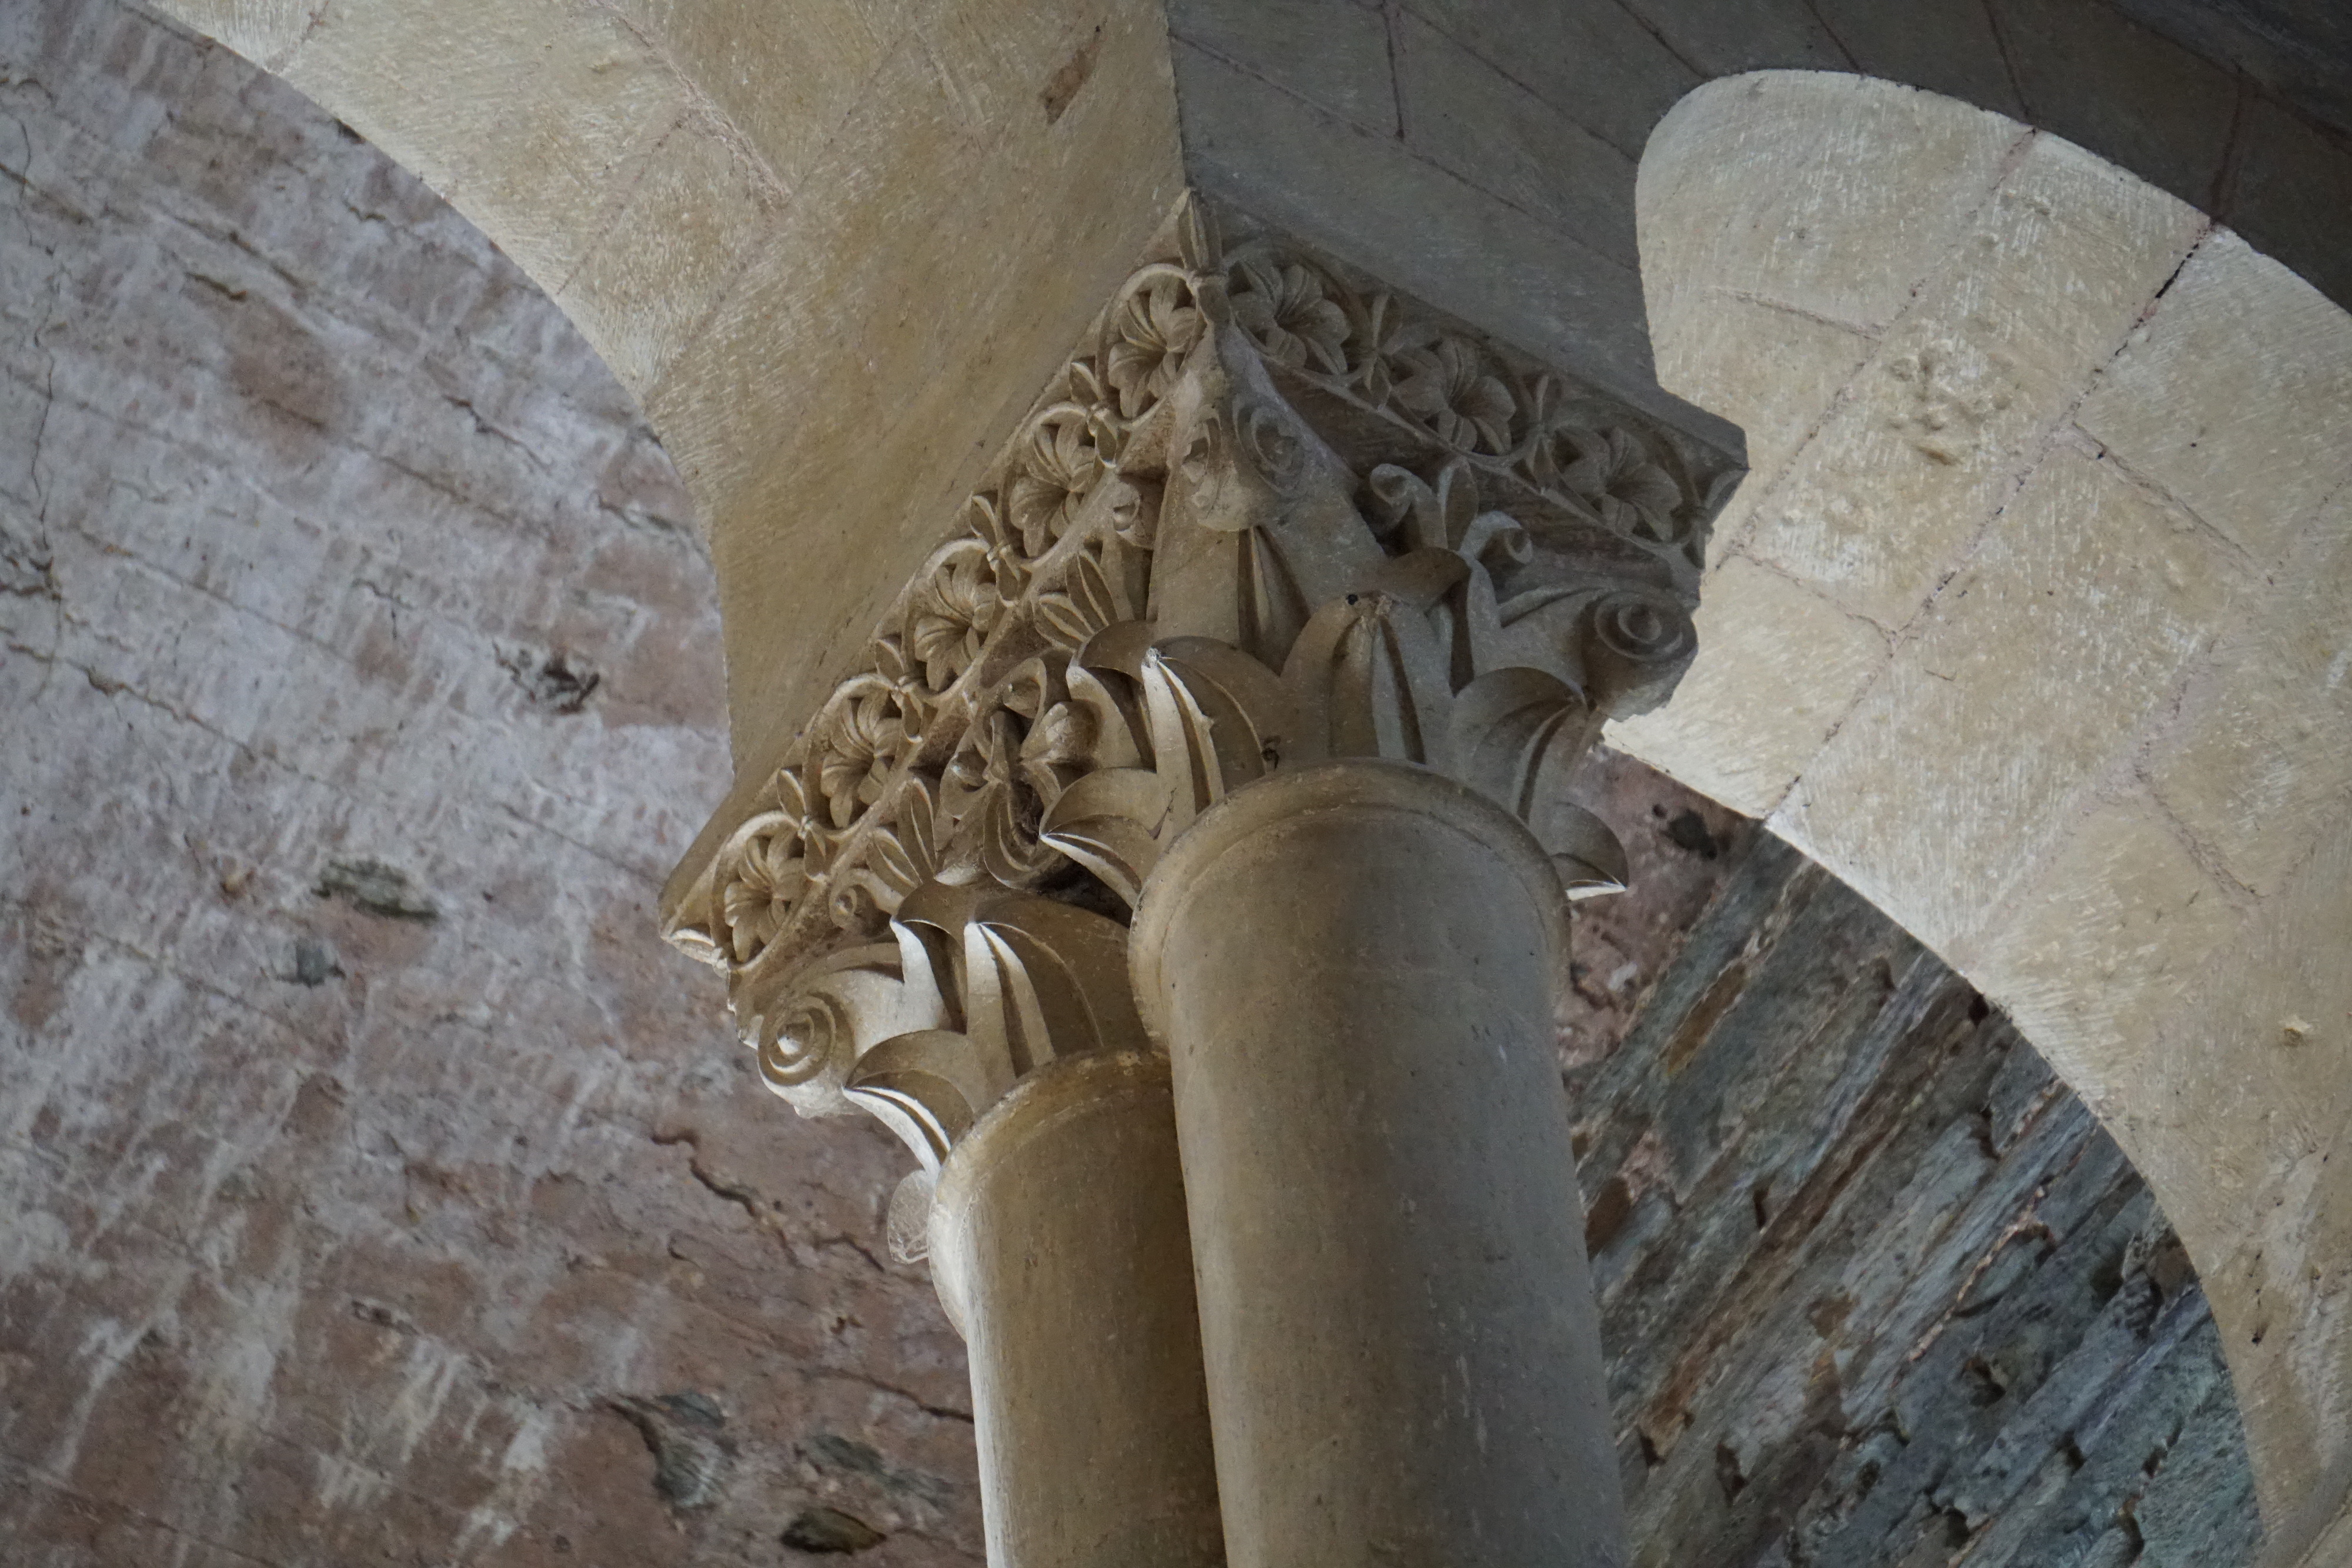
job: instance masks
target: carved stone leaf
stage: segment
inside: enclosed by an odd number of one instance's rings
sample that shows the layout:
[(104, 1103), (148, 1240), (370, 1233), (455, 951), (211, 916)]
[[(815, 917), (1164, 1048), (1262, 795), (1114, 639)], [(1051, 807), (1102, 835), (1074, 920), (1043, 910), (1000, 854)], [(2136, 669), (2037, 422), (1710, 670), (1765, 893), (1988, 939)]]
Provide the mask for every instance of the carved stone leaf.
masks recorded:
[[(1039, 594), (1034, 601), (1039, 622), (1058, 647), (1074, 651), (1100, 631), (1133, 616), (1123, 584), (1115, 585), (1105, 569), (1101, 549), (1079, 552), (1066, 571), (1064, 589)], [(1109, 548), (1118, 548), (1116, 539), (1108, 541)]]
[[(1138, 768), (1148, 764), (1148, 737), (1143, 716), (1134, 695), (1134, 682), (1111, 672), (1108, 680), (1074, 658), (1064, 673), (1071, 701), (1083, 706), (1092, 716), (1092, 766), (1099, 771)], [(1104, 651), (1112, 628), (1107, 628), (1080, 649), (1079, 660)], [(1129, 625), (1149, 637), (1150, 628), (1128, 622)]]
[(1555, 796), (1539, 803), (1528, 824), (1549, 854), (1571, 901), (1624, 892), (1630, 883), (1629, 861), (1621, 841), (1606, 823), (1587, 809)]
[[(1371, 591), (1352, 595), (1318, 612), (1300, 636), (1284, 669), (1283, 681), (1297, 716), (1301, 757), (1380, 757), (1445, 767), (1446, 716), (1451, 700), (1446, 645), (1426, 612), (1391, 592)], [(1458, 573), (1460, 563), (1448, 554), (1437, 559)]]
[(1142, 883), (1158, 860), (1160, 829), (1167, 816), (1170, 796), (1167, 782), (1156, 772), (1132, 768), (1111, 768), (1085, 776), (1065, 791), (1045, 814), (1040, 837), (1092, 872), (1132, 907), (1139, 899)]
[(1598, 720), (1580, 693), (1553, 674), (1520, 666), (1492, 671), (1477, 678), (1457, 695), (1449, 722), (1456, 778), (1525, 817), (1547, 789), (1559, 786), (1559, 768), (1581, 753)]
[(995, 1097), (978, 1072), (975, 1047), (964, 1033), (940, 1029), (926, 1029), (886, 1039), (860, 1058), (844, 1083), (845, 1096), (893, 1129), (930, 1171), (936, 1171), (954, 1145)]
[(1180, 831), (1200, 812), (1280, 761), (1285, 737), (1293, 732), (1290, 697), (1272, 670), (1235, 648), (1203, 638), (1175, 638), (1153, 647), (1141, 668), (1146, 711), (1158, 772), (1169, 788), (1170, 829)]

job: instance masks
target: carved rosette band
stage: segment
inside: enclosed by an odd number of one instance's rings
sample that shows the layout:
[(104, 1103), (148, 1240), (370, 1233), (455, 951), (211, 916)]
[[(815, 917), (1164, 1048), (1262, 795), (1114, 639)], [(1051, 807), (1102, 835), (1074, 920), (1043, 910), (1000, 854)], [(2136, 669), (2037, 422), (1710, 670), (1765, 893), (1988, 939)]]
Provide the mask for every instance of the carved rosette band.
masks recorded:
[(1491, 343), (1300, 246), (1260, 234), (1221, 244), (1205, 210), (1188, 200), (1171, 223), (1170, 256), (1132, 274), (878, 630), (864, 669), (841, 684), (669, 916), (668, 936), (724, 971), (740, 1028), (772, 1088), (811, 1115), (863, 1106), (896, 1130), (923, 1166), (893, 1212), (893, 1244), (915, 1250), (929, 1178), (960, 1136), (1024, 1073), (1062, 1054), (1148, 1046), (1128, 985), (1125, 921), (1160, 852), (1202, 810), (1273, 770), (1328, 758), (1371, 756), (1424, 764), (1480, 789), (1526, 821), (1576, 896), (1622, 886), (1625, 857), (1612, 834), (1560, 786), (1605, 719), (1663, 701), (1689, 661), (1706, 528), (1742, 472), (1736, 458)]

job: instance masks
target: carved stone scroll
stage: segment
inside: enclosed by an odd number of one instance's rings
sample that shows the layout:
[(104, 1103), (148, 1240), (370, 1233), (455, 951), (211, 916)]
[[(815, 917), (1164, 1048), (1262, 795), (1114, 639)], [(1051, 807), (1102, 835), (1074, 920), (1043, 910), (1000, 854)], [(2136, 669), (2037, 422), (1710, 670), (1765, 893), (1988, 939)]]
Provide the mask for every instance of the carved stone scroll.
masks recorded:
[(1562, 780), (1608, 718), (1661, 702), (1688, 663), (1706, 528), (1742, 472), (1735, 458), (1499, 346), (1303, 246), (1258, 231), (1222, 243), (1209, 211), (1189, 198), (1171, 222), (1167, 252), (1133, 274), (1023, 423), (942, 543), (878, 627), (864, 668), (840, 685), (667, 920), (669, 939), (717, 966), (768, 1083), (810, 1115), (861, 1106), (891, 1125), (920, 1162), (893, 1233), (910, 1247), (926, 1181), (961, 1135), (1024, 1074), (1055, 1057), (1143, 1044), (1122, 961), (1127, 915), (1163, 847), (1213, 802), (1272, 771), (1328, 758), (1377, 757), (1423, 764), (1473, 786), (1527, 821), (1576, 896), (1621, 887), (1625, 855), (1609, 828), (1565, 797)]

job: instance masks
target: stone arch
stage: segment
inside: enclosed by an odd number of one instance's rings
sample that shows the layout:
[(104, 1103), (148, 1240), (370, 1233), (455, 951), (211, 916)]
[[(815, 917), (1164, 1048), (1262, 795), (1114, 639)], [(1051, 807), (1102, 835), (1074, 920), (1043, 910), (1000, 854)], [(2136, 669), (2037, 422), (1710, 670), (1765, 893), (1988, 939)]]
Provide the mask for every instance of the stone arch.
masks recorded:
[[(693, 486), (723, 583), (737, 757), (757, 779), (777, 720), (815, 706), (1002, 435), (1188, 180), (1240, 201), (1511, 340), (1645, 392), (1633, 158), (1656, 115), (1696, 81), (1759, 65), (1844, 64), (2014, 109), (2229, 216), (2328, 287), (2352, 158), (2230, 65), (2120, 26), (2106, 7), (2063, 0), (2021, 31), (2011, 1), (1933, 0), (1888, 21), (1850, 0), (1756, 0), (1734, 26), (1696, 5), (1644, 26), (1622, 4), (1415, 5), (1402, 46), (1359, 47), (1370, 6), (1302, 7), (1312, 26), (1252, 27), (1250, 3), (915, 5), (892, 27), (856, 0), (740, 8), (521, 0), (164, 0), (165, 8), (278, 70), (448, 194), (550, 289), (646, 408)], [(2189, 1238), (2226, 1325), (2273, 1516), (2309, 1497), (2335, 1509), (2352, 1396), (2338, 1352), (2347, 1198), (2333, 1166), (2344, 1009), (2324, 935), (2347, 929), (2341, 712), (2257, 756), (2236, 737), (2308, 721), (2338, 689), (2345, 499), (2325, 461), (2342, 418), (2341, 311), (2196, 213), (1965, 104), (1948, 110), (1948, 166), (1913, 170), (1874, 217), (1918, 264), (1879, 309), (1769, 299), (1770, 219), (1712, 217), (1723, 267), (1763, 234), (1748, 293), (1659, 274), (1650, 281), (1665, 383), (1750, 423), (1761, 462), (1716, 566), (1713, 661), (1675, 709), (1622, 741), (1755, 810), (1865, 888), (2009, 1004), (2105, 1114)], [(1883, 601), (1841, 598), (1753, 545), (1755, 513), (1828, 425), (1772, 423), (1752, 371), (1806, 365), (1822, 413), (1882, 344), (1935, 259), (1978, 231), (1935, 222), (1922, 193), (1972, 176), (1990, 212), (2029, 175), (2109, 182), (2106, 204), (2057, 202), (2044, 219), (2106, 212), (2122, 225), (2059, 298), (2131, 277), (2115, 308), (2158, 307), (2125, 353), (2026, 334), (2019, 356), (2082, 371), (2064, 439), (1975, 528), (1927, 550)], [(1843, 844), (1892, 842), (1792, 789), (1827, 747), (1917, 716), (1909, 759), (2004, 727), (2034, 704), (2054, 747), (2021, 747), (1908, 864), (1873, 866)], [(2262, 447), (2257, 421), (2226, 418), (2169, 466), (2116, 455), (2168, 432), (2160, 406), (2128, 430), (2098, 423), (2219, 340), (2288, 321), (2275, 365), (2308, 371), (2305, 404), (2336, 417), (2246, 461), (2284, 464), (2253, 500), (2211, 454)], [(2099, 622), (2015, 621), (2084, 665), (2071, 683), (2042, 665), (1995, 679), (1930, 665), (1928, 636), (2032, 577), (2072, 571), (2104, 595)], [(1717, 200), (1811, 195), (1829, 213), (1863, 183), (1827, 166), (1874, 167), (1934, 116), (1924, 110), (1794, 163), (1821, 176), (1793, 190), (1751, 170)], [(1792, 683), (1727, 712), (1712, 753), (1669, 755), (1707, 711), (1709, 679), (1744, 659)], [(1679, 357), (1675, 311), (1696, 299), (1751, 337), (1715, 387)], [(1682, 100), (1642, 165), (1651, 192), (1673, 146), (1703, 144), (1701, 113), (1757, 85), (1738, 78)], [(1911, 413), (1916, 458), (1965, 471), (1949, 430), (1968, 400)], [(1903, 816), (1934, 779), (1900, 771), (1835, 794)], [(1938, 694), (1896, 713), (1822, 695), (1845, 679)], [(2048, 520), (2095, 510), (2142, 549), (2101, 551), (2106, 535), (2026, 530), (2032, 507)], [(1946, 635), (1991, 670), (2016, 643), (1988, 620)], [(2145, 659), (2104, 664), (2119, 606), (2141, 612)], [(1516, 182), (1573, 152), (1577, 178), (1530, 196)], [(1952, 366), (1913, 356), (1912, 385), (1940, 398)], [(1529, 103), (1583, 113), (1574, 148)], [(1734, 614), (1742, 592), (1782, 596), (1785, 616)], [(2295, 669), (2308, 690), (2282, 697), (2252, 675)], [(2222, 779), (2201, 803), (2159, 781)], [(2034, 799), (2050, 832), (2007, 833)], [(2201, 386), (2224, 416), (2249, 399)], [(1838, 331), (1868, 348), (1838, 369)], [(2012, 546), (2010, 577), (1974, 577)]]
[(1045, 7), (1002, 0), (802, 0), (760, 6), (676, 0), (155, 0), (158, 8), (278, 72), (422, 176), (517, 259), (572, 316), (645, 408), (692, 489), (720, 570), (737, 758), (751, 772), (782, 745), (772, 716), (813, 707), (1034, 393), (1189, 181), (1519, 346), (1688, 419), (1652, 380), (1634, 248), (1633, 170), (1649, 129), (1683, 94), (1708, 78), (1764, 67), (1829, 67), (1915, 83), (2042, 124), (2216, 212), (2342, 301), (2352, 297), (2341, 213), (2352, 200), (2352, 156), (2326, 26), (2284, 43), (2228, 17), (2133, 0), (1744, 0), (1738, 6), (1606, 0), (1414, 0), (1381, 8), (1333, 0), (1093, 0)]
[(2010, 1010), (2147, 1175), (2200, 1268), (2223, 1330), (2278, 1550), (2292, 1553), (2336, 1518), (2352, 1448), (2352, 1151), (2344, 1141), (2352, 1090), (2352, 317), (2228, 229), (2069, 142), (1957, 101), (1880, 80), (1824, 73), (1770, 72), (1715, 82), (1685, 99), (1652, 136), (1640, 174), (1640, 234), (1661, 382), (1747, 428), (1754, 472), (1718, 528), (1702, 607), (1700, 660), (1668, 708), (1619, 727), (1614, 742), (1768, 823), (1876, 902)]

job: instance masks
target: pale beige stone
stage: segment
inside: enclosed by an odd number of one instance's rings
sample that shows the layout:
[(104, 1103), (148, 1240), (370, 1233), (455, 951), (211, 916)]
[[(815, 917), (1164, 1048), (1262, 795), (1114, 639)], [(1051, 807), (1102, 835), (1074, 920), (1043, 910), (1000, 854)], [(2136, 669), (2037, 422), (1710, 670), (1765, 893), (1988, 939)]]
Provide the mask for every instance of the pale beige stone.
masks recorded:
[(1948, 273), (1927, 288), (1768, 498), (1759, 501), (1742, 548), (1799, 578), (1818, 582), (1838, 603), (1894, 631), (1908, 622), (1984, 519), (2002, 506), (2053, 426), (2069, 410), (2193, 241), (2202, 222), (2191, 210), (2064, 142), (2038, 138), (1968, 230)]
[(1887, 667), (1891, 649), (1885, 634), (1772, 570), (1735, 555), (1709, 576), (1696, 618), (1700, 653), (1670, 703), (1651, 713), (1611, 725), (1609, 744), (1665, 771), (1746, 815), (1768, 816), (1872, 680)]
[(2155, 994), (2161, 1009), (2144, 1025), (2149, 1051), (2119, 1052), (2105, 1071), (2129, 1086), (2119, 1131), (2158, 1190), (2200, 1265), (2236, 1379), (2267, 1518), (2283, 1523), (2335, 1496), (2326, 1479), (2352, 1460), (2352, 965), (2345, 962), (2347, 934), (2352, 932), (2352, 795), (2315, 836), (2311, 855), (2265, 900), (2242, 913), (2219, 950), (2198, 963), (2179, 929), (2171, 934), (2175, 960)]
[(1703, 392), (1711, 407), (1744, 429), (1750, 473), (1720, 515), (1709, 541), (1709, 566), (1716, 566), (1743, 536), (1758, 508), (1768, 504), (1785, 470), (1827, 417), (1840, 393), (1874, 350), (1871, 336), (1810, 315), (1713, 288), (1652, 317), (1660, 382), (1668, 391)]
[(289, 57), (321, 6), (324, 0), (180, 0), (166, 8), (187, 26), (223, 43), (267, 69), (282, 72)]
[(690, 98), (681, 78), (614, 16), (539, 0), (486, 0), (467, 6), (463, 26), (436, 25), (416, 7), (343, 5), (323, 12), (286, 68), (288, 78), (379, 143), (494, 235), (506, 252), (545, 286), (557, 287), (586, 253), (608, 198), (685, 113)]
[[(2210, 635), (2236, 581), (2223, 546), (2112, 467), (2063, 446), (2032, 476), (1831, 743), (1802, 775), (1773, 824), (1964, 968), (1971, 935), (2063, 833), (2077, 790), (2127, 757), (2140, 728)], [(2029, 715), (2032, 740), (2021, 745), (2021, 720)]]
[(1552, 996), (1564, 980), (1565, 907), (1545, 853), (1508, 812), (1428, 771), (1360, 759), (1278, 773), (1216, 807), (1170, 848), (1139, 908), (1133, 945), (1139, 998), (1171, 1051), (1199, 1289), (1202, 1341), (1232, 1568), (1360, 1562), (1365, 1542), (1393, 1542), (1402, 1561), (1442, 1562), (1475, 1541), (1481, 1561), (1593, 1568), (1623, 1561), (1622, 1510), (1567, 1113), (1553, 1055)]
[(887, 54), (893, 29), (865, 14), (852, 0), (796, 0), (789, 6), (712, 5), (696, 0), (621, 0), (617, 6), (693, 88), (709, 122), (726, 127), (742, 149), (761, 162), (783, 191), (794, 188), (822, 148), (871, 85)]
[(1155, 1053), (1097, 1052), (1062, 1060), (1034, 1075), (987, 1116), (947, 1164), (929, 1222), (932, 1272), (968, 1343), (989, 1562), (1027, 1568), (1216, 1568), (1224, 1559), (1168, 1060)]
[(652, 391), (724, 293), (756, 259), (759, 242), (776, 221), (785, 198), (763, 166), (728, 131), (700, 114), (689, 113), (652, 152), (643, 173), (614, 204), (604, 232), (554, 296), (624, 383), (642, 399)]
[(1654, 336), (1660, 382), (1670, 391), (1705, 391), (1710, 407), (1740, 425), (1747, 437), (1750, 473), (1746, 488), (1762, 490), (1812, 434), (1834, 400), (1871, 355), (1875, 340), (1867, 333), (1721, 288), (1712, 288), (1654, 318)]
[(1656, 125), (1644, 154), (1635, 193), (1644, 279), (1655, 304), (1693, 280), (1732, 279), (1764, 298), (1857, 328), (1883, 327), (1906, 305), (1911, 291), (1949, 249), (1997, 177), (2004, 156), (2023, 132), (2012, 121), (1888, 82), (1821, 73), (1770, 72), (1717, 81), (1688, 95)]
[(2090, 434), (2264, 563), (2278, 558), (2326, 497), (2352, 477), (2352, 317), (2279, 263), (2259, 254), (2236, 235), (2221, 230), (2199, 247), (2084, 403), (2078, 420)]
[(2247, 600), (2241, 618), (2181, 696), (2179, 718), (2156, 747), (2147, 768), (2158, 794), (2199, 840), (2213, 849), (2226, 871), (2259, 894), (2267, 894), (2329, 834), (2345, 831), (2352, 775), (2352, 488), (2339, 493), (2308, 545)]
[(2070, 826), (2063, 843), (2025, 868), (2034, 874), (1966, 971), (2021, 1028), (2068, 1082), (2087, 1086), (2085, 1100), (2112, 1123), (2162, 1192), (2166, 1176), (2179, 1169), (2160, 1148), (2151, 1148), (2134, 1113), (2145, 1101), (2147, 1085), (2132, 1082), (2132, 1067), (2187, 1000), (2242, 918), (2224, 890), (2192, 857), (2161, 811), (2143, 798), (2101, 805)]

